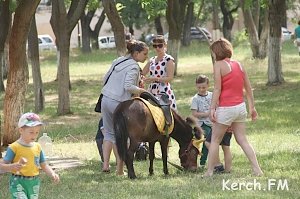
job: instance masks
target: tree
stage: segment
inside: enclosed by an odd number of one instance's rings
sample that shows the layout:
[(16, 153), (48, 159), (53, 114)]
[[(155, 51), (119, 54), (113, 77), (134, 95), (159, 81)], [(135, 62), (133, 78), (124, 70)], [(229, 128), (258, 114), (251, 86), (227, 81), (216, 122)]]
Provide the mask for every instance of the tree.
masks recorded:
[[(226, 39), (230, 41), (231, 41), (231, 32), (234, 22), (233, 13), (238, 11), (239, 5), (236, 5), (237, 3), (234, 1), (229, 1), (227, 0), (225, 3), (225, 0), (220, 0), (220, 6), (223, 16), (223, 24), (222, 26), (223, 30), (223, 34)], [(229, 10), (234, 4), (236, 6), (230, 10)]]
[(31, 62), (32, 70), (33, 83), (34, 87), (35, 101), (35, 112), (37, 113), (43, 110), (44, 108), (44, 102), (45, 102), (43, 85), (41, 75), (40, 65), (39, 56), (39, 52), (38, 35), (37, 31), (35, 15), (34, 15), (32, 19), (31, 25), (28, 38), (28, 56)]
[(284, 14), (286, 6), (285, 4), (285, 0), (269, 0), (269, 17), (270, 27), (269, 48), (268, 70), (268, 80), (267, 85), (277, 85), (281, 84), (285, 81), (284, 80), (282, 72), (281, 53), (280, 47), (281, 43), (281, 19)]
[(168, 48), (168, 53), (174, 57), (175, 61), (175, 68), (174, 75), (177, 75), (177, 71), (178, 57), (180, 45), (182, 31), (183, 27), (184, 19), (186, 8), (189, 2), (189, 0), (168, 0), (167, 3), (166, 15), (169, 27)]
[(121, 56), (126, 54), (125, 34), (125, 31), (123, 23), (117, 10), (116, 3), (114, 0), (102, 0), (104, 10), (109, 20), (113, 30), (115, 39), (116, 47), (118, 56)]
[[(261, 5), (255, 1), (240, 0), (240, 4), (243, 12), (244, 19), (244, 23), (247, 31), (250, 44), (252, 52), (252, 57), (255, 58), (263, 59), (267, 56), (268, 36), (269, 28), (268, 11), (268, 7), (266, 6), (262, 7), (264, 12), (256, 13), (254, 16), (251, 10), (251, 7), (253, 8), (252, 10), (261, 10), (262, 5)], [(258, 27), (258, 22), (257, 15), (262, 17), (262, 25)], [(262, 27), (262, 29), (260, 32), (260, 27)]]
[(166, 9), (166, 5), (167, 5), (165, 0), (140, 0), (142, 8), (145, 10), (148, 15), (148, 19), (151, 21), (153, 18), (156, 31), (158, 35), (163, 35), (164, 33), (163, 28), (161, 22), (161, 17), (165, 15), (164, 14)]
[(184, 22), (183, 33), (183, 37), (182, 42), (183, 46), (189, 46), (190, 44), (190, 36), (191, 31), (190, 31), (194, 18), (194, 2), (189, 2), (187, 7), (187, 11)]
[(11, 14), (9, 8), (10, 1), (8, 0), (3, 0), (5, 1), (0, 1), (0, 92), (6, 91), (5, 90), (3, 80), (4, 75), (5, 76), (4, 71), (5, 73), (4, 68), (7, 68), (7, 59), (5, 56), (5, 45), (8, 40), (8, 34), (11, 24)]
[(71, 1), (71, 4), (67, 13), (65, 4), (63, 0), (52, 0), (52, 15), (50, 21), (52, 28), (56, 38), (58, 49), (59, 64), (58, 65), (58, 107), (57, 111), (58, 115), (63, 115), (71, 113), (70, 104), (70, 94), (69, 96), (70, 88), (69, 60), (70, 44), (70, 40), (71, 34), (78, 21), (84, 10), (87, 4), (88, 0), (75, 0)]
[(40, 1), (41, 0), (19, 0), (15, 13), (11, 32), (11, 36), (9, 42), (9, 57), (10, 67), (8, 73), (7, 85), (4, 100), (4, 128), (3, 145), (6, 146), (16, 140), (18, 136), (17, 125), (20, 114), (23, 112), (24, 108), (25, 100), (25, 96), (28, 83), (29, 76), (28, 71), (28, 67), (26, 55), (26, 43), (30, 26), (31, 20)]

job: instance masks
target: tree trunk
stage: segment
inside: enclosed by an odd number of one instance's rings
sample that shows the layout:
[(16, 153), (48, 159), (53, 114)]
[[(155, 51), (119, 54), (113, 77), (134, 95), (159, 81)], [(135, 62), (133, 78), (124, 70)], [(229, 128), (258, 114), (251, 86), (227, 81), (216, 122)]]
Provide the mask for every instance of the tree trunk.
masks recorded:
[(194, 2), (190, 2), (187, 7), (187, 12), (185, 18), (184, 26), (183, 31), (183, 38), (182, 42), (183, 46), (188, 46), (190, 45), (191, 37), (190, 39), (191, 34), (189, 33), (191, 33), (190, 28), (191, 30), (192, 23), (194, 16)]
[(102, 10), (101, 14), (94, 28), (94, 29), (93, 31), (90, 27), (89, 29), (90, 31), (90, 35), (92, 39), (92, 48), (95, 49), (99, 49), (99, 45), (98, 38), (100, 30), (106, 17), (105, 14), (104, 10)]
[(212, 37), (213, 41), (214, 41), (218, 40), (221, 36), (221, 32), (220, 30), (221, 28), (219, 20), (219, 7), (218, 0), (213, 0), (212, 3), (213, 10), (212, 17), (212, 22), (213, 26)]
[(20, 114), (24, 111), (25, 100), (25, 96), (29, 78), (28, 71), (28, 66), (26, 56), (26, 42), (28, 35), (31, 20), (40, 1), (41, 0), (21, 0), (18, 5), (15, 12), (11, 35), (9, 43), (10, 47), (9, 54), (10, 68), (8, 73), (7, 86), (4, 101), (4, 128), (3, 145), (7, 146), (9, 144), (15, 141), (19, 136), (17, 129), (17, 125)]
[(70, 40), (71, 34), (78, 21), (84, 10), (88, 1), (89, 0), (73, 0), (67, 13), (64, 1), (58, 0), (52, 0), (52, 15), (50, 21), (53, 31), (56, 37), (56, 40), (58, 44), (58, 56), (59, 60), (58, 69), (58, 102), (57, 115), (63, 115), (72, 113), (70, 107), (70, 96), (69, 92), (71, 87), (69, 69), (69, 58)]
[(154, 21), (157, 34), (158, 35), (163, 35), (164, 34), (163, 29), (161, 22), (161, 18), (160, 13), (159, 15), (155, 17)]
[(285, 81), (284, 80), (282, 72), (281, 53), (280, 45), (281, 43), (281, 19), (284, 14), (285, 10), (285, 0), (269, 0), (269, 17), (270, 27), (269, 48), (268, 70), (268, 80), (267, 85), (277, 85), (281, 84)]
[[(269, 22), (268, 20), (264, 20), (263, 29), (261, 32), (261, 39), (259, 39), (259, 35), (258, 30), (256, 27), (255, 21), (254, 21), (252, 13), (250, 9), (250, 7), (245, 5), (245, 0), (240, 0), (240, 4), (242, 8), (244, 19), (244, 23), (247, 31), (250, 44), (252, 52), (252, 57), (255, 58), (264, 59), (266, 56), (266, 46), (268, 38), (268, 34), (267, 34), (269, 27)], [(267, 7), (265, 13), (267, 14), (268, 12)]]
[(81, 25), (81, 33), (82, 43), (82, 47), (81, 51), (84, 53), (91, 53), (90, 39), (89, 28), (89, 27), (92, 17), (91, 17), (87, 14), (86, 16), (84, 11), (80, 19)]
[(236, 12), (239, 6), (236, 7), (231, 10), (228, 9), (226, 5), (225, 0), (221, 0), (220, 2), (220, 6), (223, 16), (223, 35), (226, 39), (230, 41), (232, 40), (231, 31), (233, 26), (234, 20), (232, 14), (234, 12)]
[(5, 45), (9, 31), (9, 30), (11, 23), (11, 15), (9, 9), (9, 0), (5, 0), (1, 2), (0, 3), (0, 93), (5, 91), (4, 82), (4, 69), (6, 66), (7, 61), (5, 55), (4, 51)]
[(175, 77), (177, 75), (178, 55), (180, 45), (181, 35), (182, 32), (185, 13), (186, 7), (189, 1), (190, 0), (168, 0), (167, 2), (166, 17), (168, 22), (169, 28), (168, 49), (168, 53), (174, 57), (175, 61), (175, 69), (174, 73)]
[(125, 36), (125, 32), (124, 25), (121, 18), (120, 17), (116, 8), (116, 4), (115, 0), (102, 0), (104, 10), (109, 20), (112, 27), (112, 29), (114, 33), (115, 40), (117, 52), (117, 55), (120, 56), (125, 55), (127, 51), (126, 49)]
[(35, 16), (33, 16), (29, 33), (28, 40), (28, 54), (31, 62), (32, 70), (33, 83), (34, 87), (35, 101), (35, 112), (39, 113), (40, 112), (44, 109), (44, 101), (45, 103), (44, 94), (43, 84), (42, 82), (40, 66), (39, 55), (38, 35), (37, 31), (36, 24)]

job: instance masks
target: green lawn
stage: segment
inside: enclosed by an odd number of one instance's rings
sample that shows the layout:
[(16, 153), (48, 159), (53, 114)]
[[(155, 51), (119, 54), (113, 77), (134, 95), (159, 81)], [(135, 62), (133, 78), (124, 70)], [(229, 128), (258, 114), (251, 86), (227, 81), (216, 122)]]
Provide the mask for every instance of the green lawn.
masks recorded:
[[(118, 177), (113, 173), (103, 175), (94, 138), (96, 133), (99, 114), (92, 111), (99, 94), (102, 77), (108, 68), (115, 55), (114, 51), (95, 52), (90, 55), (83, 55), (74, 50), (71, 54), (70, 71), (72, 87), (71, 95), (71, 108), (74, 114), (65, 116), (56, 116), (57, 100), (57, 84), (54, 80), (56, 76), (56, 56), (52, 54), (43, 54), (41, 66), (45, 90), (46, 108), (40, 115), (46, 123), (44, 131), (53, 138), (55, 155), (62, 157), (73, 157), (78, 158), (85, 164), (81, 167), (59, 171), (62, 182), (58, 185), (52, 184), (49, 178), (42, 173), (42, 182), (40, 198), (45, 199), (60, 199), (121, 198), (136, 199), (157, 198), (257, 198), (299, 198), (300, 186), (300, 170), (299, 166), (300, 158), (300, 109), (299, 105), (300, 91), (299, 56), (291, 41), (283, 44), (282, 53), (283, 74), (286, 81), (283, 85), (272, 87), (266, 87), (268, 60), (251, 60), (250, 46), (240, 45), (235, 48), (234, 58), (239, 60), (247, 69), (254, 91), (256, 105), (259, 115), (259, 120), (255, 122), (247, 122), (247, 130), (248, 138), (257, 152), (258, 159), (265, 174), (262, 178), (252, 176), (250, 166), (245, 156), (234, 140), (232, 138), (233, 169), (230, 174), (215, 175), (211, 178), (201, 178), (203, 171), (192, 173), (181, 172), (169, 165), (170, 176), (163, 176), (161, 159), (155, 160), (154, 168), (155, 176), (148, 176), (148, 162), (135, 162), (135, 168), (138, 180), (130, 180), (125, 177)], [(194, 81), (198, 74), (207, 74), (211, 80), (211, 89), (213, 85), (212, 76), (212, 66), (208, 48), (206, 44), (193, 43), (191, 47), (181, 49), (177, 76), (172, 83), (176, 95), (179, 112), (184, 116), (189, 116), (191, 98), (196, 92)], [(0, 175), (0, 199), (9, 198), (8, 191), (8, 174)], [(26, 111), (34, 110), (33, 91), (32, 80), (30, 80), (26, 104)], [(173, 141), (169, 156), (172, 162), (179, 164), (178, 147), (175, 141)], [(112, 169), (116, 166), (112, 155)], [(160, 153), (159, 144), (157, 144), (156, 153)], [(4, 95), (1, 94), (0, 99), (2, 103)]]

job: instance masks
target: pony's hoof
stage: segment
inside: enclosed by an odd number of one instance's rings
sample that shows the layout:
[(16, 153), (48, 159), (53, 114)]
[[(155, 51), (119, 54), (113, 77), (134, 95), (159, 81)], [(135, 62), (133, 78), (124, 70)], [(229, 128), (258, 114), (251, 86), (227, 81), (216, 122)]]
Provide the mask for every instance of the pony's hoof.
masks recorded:
[(135, 179), (138, 178), (134, 175), (130, 176), (127, 176), (131, 179)]

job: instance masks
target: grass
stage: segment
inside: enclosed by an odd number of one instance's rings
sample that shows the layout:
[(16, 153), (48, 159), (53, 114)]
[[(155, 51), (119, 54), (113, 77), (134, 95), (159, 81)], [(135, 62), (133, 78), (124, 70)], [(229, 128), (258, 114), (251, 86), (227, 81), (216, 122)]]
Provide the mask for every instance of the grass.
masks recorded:
[[(135, 162), (135, 168), (138, 180), (131, 180), (121, 177), (116, 177), (114, 173), (108, 174), (101, 173), (101, 168), (94, 138), (96, 133), (99, 114), (92, 111), (99, 94), (102, 77), (116, 55), (114, 51), (109, 51), (94, 52), (88, 55), (83, 55), (74, 50), (71, 54), (70, 70), (72, 86), (71, 95), (71, 107), (74, 114), (65, 116), (56, 116), (57, 98), (57, 84), (54, 80), (56, 76), (56, 56), (52, 54), (42, 54), (41, 70), (44, 83), (46, 103), (46, 108), (40, 115), (47, 124), (43, 131), (48, 133), (54, 140), (54, 151), (57, 156), (78, 158), (84, 162), (84, 166), (73, 169), (59, 171), (61, 183), (55, 186), (44, 173), (41, 174), (42, 182), (40, 197), (44, 199), (77, 198), (81, 199), (100, 198), (180, 198), (298, 198), (300, 190), (300, 170), (299, 166), (300, 156), (300, 124), (299, 92), (300, 86), (299, 57), (291, 42), (283, 44), (282, 53), (283, 74), (286, 81), (283, 85), (272, 87), (266, 87), (268, 65), (267, 60), (250, 60), (251, 54), (249, 46), (240, 44), (235, 50), (234, 58), (240, 60), (246, 68), (250, 77), (254, 91), (259, 118), (255, 123), (247, 122), (247, 130), (248, 138), (257, 152), (257, 156), (265, 175), (258, 178), (251, 175), (250, 165), (244, 154), (233, 139), (231, 148), (233, 153), (233, 171), (229, 174), (217, 175), (211, 178), (201, 178), (203, 171), (192, 173), (181, 172), (169, 165), (170, 176), (163, 176), (161, 160), (157, 159), (154, 163), (155, 176), (148, 176), (148, 162)], [(207, 74), (212, 81), (212, 67), (208, 49), (206, 44), (193, 43), (191, 47), (181, 49), (177, 75), (172, 84), (176, 95), (179, 112), (184, 116), (190, 115), (190, 99), (195, 94), (194, 79), (199, 74)], [(261, 190), (250, 186), (250, 190), (243, 186), (240, 190), (222, 190), (222, 181), (232, 184), (237, 183), (250, 185), (256, 181), (260, 184)], [(8, 174), (0, 175), (0, 198), (9, 198), (8, 191)], [(27, 92), (26, 111), (34, 110), (32, 79)], [(177, 144), (173, 141), (170, 150), (170, 161), (179, 164)], [(288, 187), (281, 187), (285, 189), (280, 191), (280, 184), (286, 180)], [(268, 181), (275, 182), (275, 186), (268, 190)], [(116, 166), (112, 155), (112, 168)], [(0, 98), (1, 102), (5, 95), (1, 94)], [(157, 145), (156, 153), (160, 153)]]

